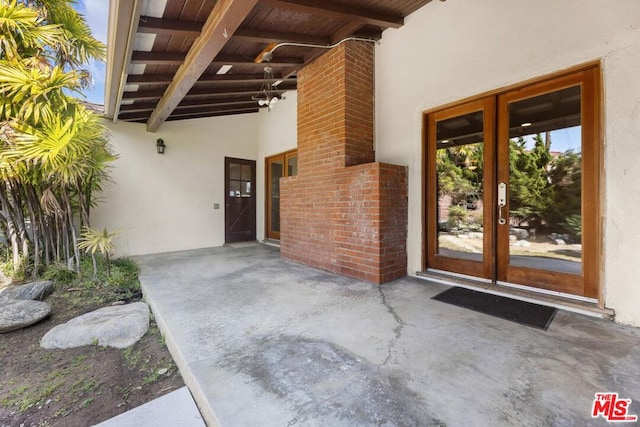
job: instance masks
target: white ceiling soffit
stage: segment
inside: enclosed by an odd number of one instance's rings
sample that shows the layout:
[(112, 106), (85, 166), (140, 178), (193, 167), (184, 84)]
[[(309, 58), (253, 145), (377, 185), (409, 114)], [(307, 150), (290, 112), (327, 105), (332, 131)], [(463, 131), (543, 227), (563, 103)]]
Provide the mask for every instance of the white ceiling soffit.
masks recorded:
[[(148, 16), (158, 18), (162, 18), (167, 0), (143, 0), (141, 16)], [(136, 51), (143, 51), (148, 52), (152, 51), (156, 36), (156, 34), (146, 33), (136, 33), (133, 50)], [(140, 75), (144, 74), (146, 64), (130, 64), (128, 74), (133, 75)], [(124, 90), (127, 91), (137, 91), (140, 87), (137, 85), (125, 85)]]
[(135, 37), (134, 47), (134, 51), (145, 51), (149, 52), (152, 50), (153, 46), (156, 36), (156, 34), (138, 33)]
[[(130, 20), (131, 24), (130, 29), (134, 29), (133, 34), (129, 31), (129, 37), (134, 36), (133, 40), (129, 39), (130, 43), (127, 50), (127, 55), (130, 59), (131, 51), (135, 50), (146, 51), (151, 51), (155, 40), (155, 35), (151, 34), (147, 34), (143, 35), (137, 34), (137, 16), (148, 16), (162, 18), (166, 7), (167, 0), (127, 0), (132, 2), (137, 10), (133, 12)], [(120, 68), (122, 75), (118, 87), (123, 88), (126, 83), (126, 79), (129, 74), (144, 74), (145, 64), (129, 64), (127, 59), (127, 64)], [(113, 105), (108, 112), (109, 117), (117, 117), (119, 106), (122, 101), (121, 94), (123, 90), (119, 89), (114, 101), (109, 100), (109, 104)], [(111, 0), (111, 3), (117, 5), (121, 0)], [(114, 22), (114, 27), (112, 31), (116, 32), (118, 24)]]
[(130, 64), (128, 72), (129, 75), (140, 75), (144, 74), (146, 64)]
[(148, 16), (156, 18), (162, 18), (166, 7), (167, 0), (144, 0), (141, 16)]

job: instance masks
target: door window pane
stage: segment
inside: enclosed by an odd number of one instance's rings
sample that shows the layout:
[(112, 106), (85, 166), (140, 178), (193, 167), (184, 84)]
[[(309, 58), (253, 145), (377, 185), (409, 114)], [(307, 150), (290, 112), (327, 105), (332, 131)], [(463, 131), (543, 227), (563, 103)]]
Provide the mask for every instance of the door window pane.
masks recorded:
[(242, 179), (242, 164), (232, 163), (230, 164), (229, 165), (229, 179), (236, 180), (238, 180)]
[(241, 165), (242, 169), (241, 170), (241, 179), (245, 181), (251, 181), (252, 179), (251, 166), (249, 165), (243, 165), (245, 164)]
[(509, 210), (510, 241), (509, 245), (510, 265), (578, 274), (582, 272), (582, 204), (581, 183), (582, 161), (581, 96), (580, 85), (511, 103), (509, 107)]
[(284, 162), (282, 158), (277, 160), (273, 160), (270, 164), (270, 172), (271, 180), (270, 184), (271, 190), (270, 195), (271, 199), (270, 208), (271, 208), (270, 215), (270, 219), (271, 231), (278, 232), (280, 231), (280, 178), (283, 177), (284, 167)]
[(297, 168), (298, 164), (297, 159), (297, 155), (293, 154), (294, 155), (288, 155), (287, 158), (287, 176), (293, 176), (297, 175)]
[(484, 205), (483, 194), (483, 155), (484, 145), (483, 112), (479, 111), (436, 122), (436, 129), (437, 229), (437, 253), (449, 257), (479, 261), (483, 260), (483, 209)]

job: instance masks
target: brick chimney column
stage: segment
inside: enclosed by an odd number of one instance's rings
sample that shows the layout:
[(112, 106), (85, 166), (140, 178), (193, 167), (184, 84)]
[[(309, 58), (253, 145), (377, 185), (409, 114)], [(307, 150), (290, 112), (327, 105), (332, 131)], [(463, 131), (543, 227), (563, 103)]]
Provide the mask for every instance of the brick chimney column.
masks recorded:
[(405, 167), (374, 162), (374, 48), (371, 43), (348, 41), (331, 50), (301, 70), (298, 75), (298, 176), (284, 179), (281, 184), (281, 253), (283, 257), (305, 263), (323, 269), (376, 283), (392, 280), (406, 275), (407, 179)]

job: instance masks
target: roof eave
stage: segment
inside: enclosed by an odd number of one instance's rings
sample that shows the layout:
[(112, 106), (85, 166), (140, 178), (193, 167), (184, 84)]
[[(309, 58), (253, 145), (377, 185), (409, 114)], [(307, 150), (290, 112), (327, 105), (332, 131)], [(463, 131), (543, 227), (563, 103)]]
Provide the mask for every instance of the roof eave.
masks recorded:
[[(142, 7), (142, 0), (109, 0), (109, 7), (106, 80), (105, 89), (105, 115), (112, 119), (117, 116), (123, 86), (126, 80), (134, 40)], [(129, 31), (121, 31), (124, 27)]]

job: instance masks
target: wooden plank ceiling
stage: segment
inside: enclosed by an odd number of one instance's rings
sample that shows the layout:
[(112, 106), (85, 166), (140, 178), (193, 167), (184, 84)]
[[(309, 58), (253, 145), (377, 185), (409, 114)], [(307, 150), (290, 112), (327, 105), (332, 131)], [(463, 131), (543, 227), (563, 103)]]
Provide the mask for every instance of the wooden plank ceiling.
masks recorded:
[[(260, 61), (261, 55), (279, 43), (288, 42), (317, 45), (329, 45), (351, 36), (379, 40), (384, 29), (401, 27), (405, 17), (431, 0), (229, 0), (167, 0), (161, 17), (146, 16), (144, 11), (153, 9), (144, 7), (137, 26), (136, 43), (129, 59), (128, 75), (119, 106), (115, 113), (117, 120), (146, 123), (148, 131), (155, 131), (165, 121), (257, 112), (259, 108), (257, 101), (251, 97), (260, 94), (265, 64)], [(302, 46), (282, 46), (275, 49), (271, 63), (275, 80), (283, 81), (276, 87), (282, 92), (296, 89), (296, 73), (302, 67), (324, 53), (325, 49)], [(148, 4), (162, 5), (166, 0), (146, 0)], [(222, 66), (232, 66), (226, 73), (221, 74)], [(144, 49), (140, 40), (148, 42)]]

